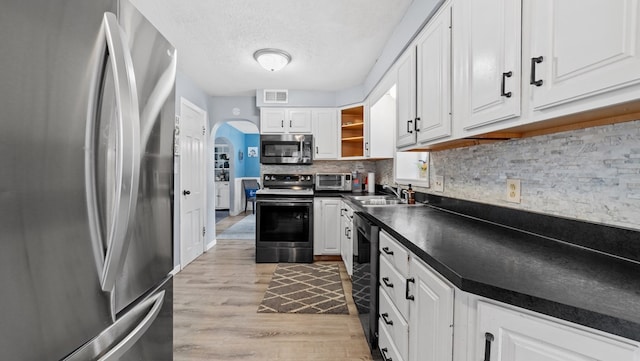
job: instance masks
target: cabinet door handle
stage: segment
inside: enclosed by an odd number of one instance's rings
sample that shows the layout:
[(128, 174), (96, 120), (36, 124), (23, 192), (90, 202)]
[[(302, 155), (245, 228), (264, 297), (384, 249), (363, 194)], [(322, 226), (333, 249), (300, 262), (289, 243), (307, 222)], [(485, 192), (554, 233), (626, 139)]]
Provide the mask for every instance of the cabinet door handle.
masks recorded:
[(414, 130), (417, 132), (421, 131), (420, 130), (419, 126), (418, 128), (418, 123), (421, 119), (420, 117), (416, 117), (415, 119), (414, 126)]
[(284, 120), (281, 120), (281, 128), (284, 128)]
[(486, 332), (488, 333), (485, 333), (485, 350), (484, 361), (490, 361), (491, 348), (491, 344), (494, 340), (494, 335), (490, 333)]
[(350, 239), (351, 239), (351, 229), (349, 228), (347, 228), (347, 238)]
[(319, 148), (320, 147), (316, 146), (316, 154), (319, 154)]
[(389, 278), (387, 277), (383, 277), (382, 280), (385, 286), (390, 287), (388, 288), (392, 288), (394, 287), (393, 283), (389, 282)]
[(385, 254), (389, 255), (393, 255), (395, 253), (388, 248), (390, 247), (383, 247), (382, 250)]
[(409, 294), (409, 283), (415, 283), (415, 277), (414, 279), (413, 277), (406, 280), (405, 289), (405, 298), (408, 300), (414, 300), (415, 298), (414, 296)]
[(380, 315), (384, 321), (387, 325), (393, 325), (393, 321), (388, 319), (389, 315), (388, 313), (384, 313)]
[(540, 80), (536, 80), (536, 64), (542, 63), (543, 61), (543, 56), (539, 56), (531, 59), (531, 72), (530, 83), (531, 85), (540, 86), (543, 84), (543, 80), (541, 78)]
[(414, 122), (413, 120), (408, 120), (407, 123), (407, 133), (412, 134), (413, 132), (413, 128), (412, 130), (410, 124)]
[(388, 357), (387, 354), (388, 350), (387, 348), (383, 348), (379, 351), (381, 351), (382, 355), (384, 361), (393, 361), (392, 358)]
[(510, 71), (502, 74), (501, 92), (501, 96), (505, 96), (505, 97), (509, 98), (512, 96), (512, 92), (505, 92), (505, 86), (506, 78), (510, 78), (512, 76), (512, 72)]
[(290, 128), (292, 128), (292, 120), (290, 120)]

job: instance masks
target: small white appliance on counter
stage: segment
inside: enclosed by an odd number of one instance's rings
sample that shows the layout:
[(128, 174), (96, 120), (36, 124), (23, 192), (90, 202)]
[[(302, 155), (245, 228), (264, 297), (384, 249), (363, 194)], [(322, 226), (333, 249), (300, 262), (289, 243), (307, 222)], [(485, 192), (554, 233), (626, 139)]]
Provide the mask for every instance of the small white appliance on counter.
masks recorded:
[(315, 178), (315, 190), (320, 191), (344, 191), (348, 192), (352, 191), (352, 177), (351, 173), (316, 173)]

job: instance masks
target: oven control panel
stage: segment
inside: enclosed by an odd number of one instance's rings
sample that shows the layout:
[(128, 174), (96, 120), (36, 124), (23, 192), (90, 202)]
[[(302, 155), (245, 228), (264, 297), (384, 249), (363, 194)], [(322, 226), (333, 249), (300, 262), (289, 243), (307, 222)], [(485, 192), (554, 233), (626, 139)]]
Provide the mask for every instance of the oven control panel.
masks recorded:
[(265, 174), (263, 177), (263, 184), (265, 188), (283, 188), (287, 189), (296, 188), (313, 188), (314, 184), (314, 176), (311, 174)]

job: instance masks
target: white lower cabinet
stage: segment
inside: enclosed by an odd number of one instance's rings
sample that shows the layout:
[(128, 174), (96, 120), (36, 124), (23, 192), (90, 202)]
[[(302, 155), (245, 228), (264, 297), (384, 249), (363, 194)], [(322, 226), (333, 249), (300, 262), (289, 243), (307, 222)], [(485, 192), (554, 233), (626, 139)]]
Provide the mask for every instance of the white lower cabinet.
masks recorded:
[(386, 361), (544, 361), (640, 361), (640, 342), (613, 335), (580, 325), (465, 292), (453, 286), (439, 274), (387, 233), (380, 231), (379, 328), (379, 347)]
[(341, 201), (340, 216), (340, 250), (340, 254), (345, 266), (348, 275), (352, 277), (353, 271), (353, 256), (355, 231), (353, 225), (353, 209), (343, 201)]
[[(380, 235), (381, 256), (380, 261), (380, 272), (379, 341), (381, 352), (389, 359), (397, 360), (390, 355), (395, 352), (399, 355), (401, 360), (412, 361), (438, 361), (453, 360), (453, 312), (454, 288), (440, 276), (385, 232), (381, 230)], [(391, 343), (393, 347), (386, 346)], [(383, 337), (389, 339), (383, 341)], [(387, 351), (382, 350), (386, 347)]]
[(315, 198), (314, 201), (314, 255), (339, 255), (341, 251), (340, 218), (341, 198)]
[(409, 317), (409, 360), (435, 361), (446, 360), (452, 360), (453, 354), (453, 320), (454, 288), (420, 260), (412, 256), (410, 263), (410, 276), (408, 285), (407, 296), (410, 300)]
[(640, 349), (636, 343), (628, 343), (591, 332), (580, 326), (574, 327), (564, 322), (557, 322), (526, 312), (521, 312), (497, 305), (480, 301), (477, 307), (478, 332), (476, 339), (477, 344), (475, 359), (489, 361), (635, 361), (640, 359)]

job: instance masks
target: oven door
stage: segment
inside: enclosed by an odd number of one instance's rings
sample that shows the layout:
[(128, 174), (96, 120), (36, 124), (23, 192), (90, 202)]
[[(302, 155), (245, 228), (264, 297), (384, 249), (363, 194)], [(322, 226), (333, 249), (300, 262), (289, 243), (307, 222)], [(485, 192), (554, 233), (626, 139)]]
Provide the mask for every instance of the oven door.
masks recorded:
[(301, 199), (286, 198), (278, 199), (262, 199), (258, 198), (256, 202), (256, 262), (260, 263), (267, 262), (271, 263), (280, 262), (313, 263), (313, 198)]

